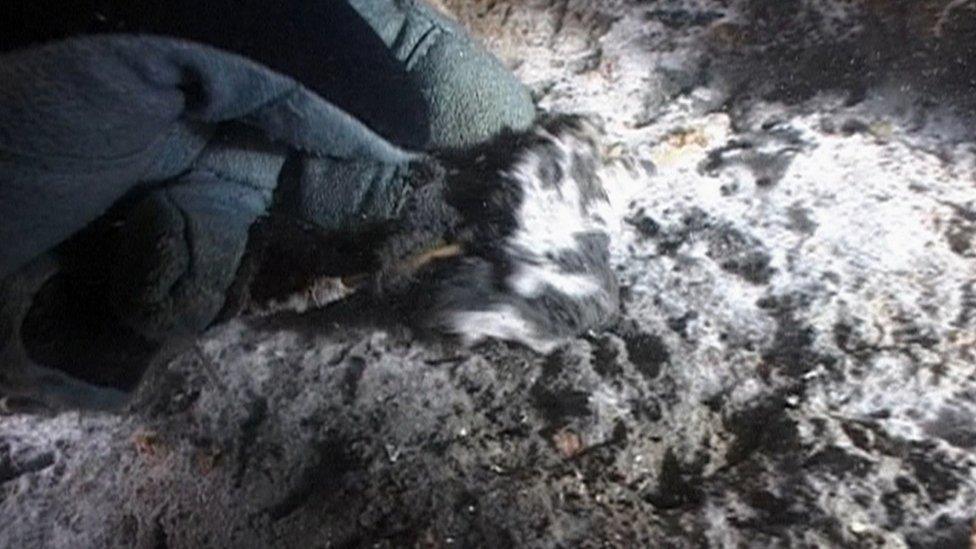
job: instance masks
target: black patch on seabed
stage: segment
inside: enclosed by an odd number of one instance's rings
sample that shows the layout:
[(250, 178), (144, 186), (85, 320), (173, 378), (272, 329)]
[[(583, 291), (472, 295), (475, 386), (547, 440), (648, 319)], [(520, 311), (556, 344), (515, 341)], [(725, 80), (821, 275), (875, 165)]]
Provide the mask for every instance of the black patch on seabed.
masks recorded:
[(640, 208), (635, 214), (625, 219), (625, 222), (634, 227), (641, 236), (645, 238), (651, 238), (657, 236), (661, 229), (660, 224), (645, 212), (645, 208)]
[(17, 478), (22, 475), (33, 473), (47, 468), (55, 463), (55, 453), (48, 451), (35, 453), (25, 456), (15, 456), (11, 451), (9, 444), (5, 441), (0, 440), (0, 484), (8, 482)]
[(700, 471), (695, 470), (685, 471), (670, 447), (666, 452), (659, 471), (657, 481), (657, 489), (643, 498), (650, 502), (656, 509), (669, 510), (685, 507), (694, 507), (701, 503), (705, 497), (701, 487)]
[(587, 338), (591, 345), (591, 361), (595, 372), (602, 377), (612, 379), (616, 379), (623, 373), (623, 369), (620, 363), (620, 354), (614, 343), (611, 335), (605, 333), (598, 336)]
[(815, 233), (818, 225), (813, 219), (810, 214), (810, 210), (804, 207), (799, 203), (795, 203), (786, 211), (790, 221), (786, 228), (803, 235), (811, 235)]
[(550, 430), (560, 427), (574, 417), (583, 417), (592, 415), (589, 405), (590, 393), (572, 387), (570, 381), (562, 376), (566, 359), (558, 352), (550, 356), (545, 362), (542, 373), (530, 390), (533, 404), (544, 417)]
[(668, 327), (680, 336), (685, 340), (688, 340), (689, 336), (687, 331), (688, 325), (699, 317), (698, 313), (694, 311), (689, 311), (679, 317), (672, 317), (667, 320)]
[(853, 476), (857, 478), (862, 478), (871, 471), (875, 469), (875, 465), (870, 461), (849, 452), (838, 446), (831, 446), (819, 451), (807, 459), (804, 466), (811, 471), (823, 471), (839, 479)]
[(862, 120), (855, 118), (849, 118), (841, 124), (840, 130), (843, 135), (848, 136), (856, 134), (869, 134), (871, 129), (870, 125)]
[(662, 255), (671, 256), (675, 255), (683, 245), (701, 237), (711, 230), (715, 222), (709, 214), (700, 208), (693, 207), (684, 214), (680, 223), (668, 227), (660, 232), (657, 252)]
[(367, 362), (362, 357), (356, 356), (352, 356), (348, 358), (343, 378), (343, 385), (345, 400), (348, 403), (352, 403), (355, 399), (358, 392), (359, 383), (367, 367)]
[(341, 438), (336, 438), (323, 441), (316, 448), (316, 460), (298, 474), (286, 496), (277, 503), (264, 510), (272, 521), (279, 521), (304, 508), (314, 509), (319, 506), (307, 505), (311, 499), (320, 500), (325, 508), (341, 504), (341, 499), (333, 496), (342, 489), (346, 475), (363, 467), (361, 459), (350, 451), (351, 445), (349, 441)]
[(682, 9), (655, 9), (645, 13), (645, 19), (656, 21), (671, 29), (682, 29), (690, 27), (698, 27), (705, 26), (723, 17), (723, 13), (715, 11), (697, 11)]
[(892, 436), (874, 422), (849, 422), (841, 425), (845, 432), (855, 445), (869, 453), (891, 456), (904, 462), (914, 474), (899, 480), (899, 489), (903, 491), (911, 490), (920, 492), (937, 504), (943, 504), (955, 497), (964, 483), (969, 481), (970, 468), (963, 457), (964, 464), (953, 463), (953, 457), (935, 443), (930, 441), (912, 441)]
[(756, 238), (728, 225), (724, 225), (714, 228), (708, 238), (709, 243), (707, 255), (719, 264), (721, 268), (727, 272), (734, 274), (753, 284), (765, 284), (769, 282), (775, 271), (770, 265), (771, 258), (760, 241)]
[(799, 320), (795, 312), (797, 308), (802, 306), (803, 297), (783, 296), (771, 296), (758, 300), (757, 307), (767, 310), (777, 323), (773, 341), (762, 353), (763, 367), (775, 370), (797, 380), (820, 365), (830, 367), (836, 362), (835, 358), (815, 351), (816, 332), (812, 327)]
[[(784, 530), (799, 524), (803, 524), (811, 530), (824, 531), (830, 537), (831, 518), (825, 519), (820, 512), (811, 513), (805, 498), (787, 487), (785, 495), (778, 495), (765, 488), (757, 488), (743, 494), (744, 503), (756, 513), (757, 517), (753, 518), (739, 519), (735, 518), (731, 522), (736, 525), (750, 528), (765, 534), (777, 537), (782, 536)], [(810, 517), (813, 513), (817, 518)]]
[(261, 426), (268, 417), (268, 403), (266, 398), (255, 398), (247, 406), (247, 414), (240, 426), (241, 433), (239, 439), (237, 450), (237, 456), (238, 466), (234, 474), (234, 481), (235, 487), (241, 487), (251, 456), (257, 454), (254, 448), (258, 439), (258, 432)]
[[(743, 166), (752, 171), (757, 187), (768, 187), (778, 184), (785, 175), (795, 156), (801, 149), (803, 142), (793, 132), (781, 129), (751, 134), (742, 138), (730, 140), (727, 144), (709, 151), (708, 156), (699, 166), (699, 172), (705, 174), (714, 174), (730, 166)], [(776, 150), (772, 152), (760, 152), (760, 144), (768, 151), (771, 143), (777, 145)]]
[(909, 533), (906, 537), (909, 547), (921, 549), (966, 549), (972, 547), (973, 523), (972, 519), (968, 517), (953, 517), (947, 514), (941, 514), (931, 528)]
[(976, 245), (976, 209), (970, 209), (952, 204), (948, 204), (955, 209), (956, 213), (950, 221), (945, 236), (951, 250), (958, 255), (969, 258), (976, 257), (976, 251), (974, 251), (974, 245)]
[(906, 458), (915, 473), (915, 478), (934, 502), (939, 503), (944, 503), (956, 496), (963, 482), (959, 475), (965, 474), (957, 470), (943, 451), (938, 449), (934, 443), (915, 443), (911, 448)]
[(755, 237), (735, 227), (730, 223), (717, 220), (700, 208), (692, 208), (684, 214), (680, 223), (670, 226), (663, 230), (656, 222), (645, 214), (643, 209), (626, 221), (637, 228), (644, 237), (659, 237), (658, 253), (670, 256), (675, 254), (687, 243), (703, 239), (708, 243), (707, 255), (724, 270), (754, 284), (767, 284), (775, 272), (771, 265), (771, 257), (762, 242)]
[(968, 327), (976, 317), (976, 279), (963, 284), (960, 288), (960, 309), (956, 318), (953, 322), (953, 326), (960, 328)]
[(643, 331), (636, 322), (625, 322), (615, 328), (616, 334), (624, 340), (629, 360), (646, 379), (653, 380), (659, 375), (663, 367), (670, 359), (670, 352), (662, 339), (658, 336)]
[(758, 451), (768, 455), (788, 455), (801, 447), (801, 441), (796, 421), (789, 417), (785, 399), (777, 396), (765, 400), (750, 408), (736, 412), (723, 420), (723, 426), (736, 437), (725, 457), (727, 462), (734, 464), (744, 461)]

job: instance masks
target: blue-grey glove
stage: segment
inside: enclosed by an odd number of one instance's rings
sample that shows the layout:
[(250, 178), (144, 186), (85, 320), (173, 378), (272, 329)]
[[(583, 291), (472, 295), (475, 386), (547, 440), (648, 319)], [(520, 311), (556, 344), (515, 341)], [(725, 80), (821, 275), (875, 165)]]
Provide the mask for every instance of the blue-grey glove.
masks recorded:
[[(286, 148), (338, 159), (373, 158), (386, 163), (403, 163), (410, 157), (356, 120), (293, 81), (245, 59), (207, 47), (164, 38), (103, 36), (69, 40), (0, 56), (0, 275), (5, 275), (79, 231), (137, 186), (157, 184), (143, 203), (159, 206), (152, 215), (160, 239), (148, 253), (150, 293), (160, 293), (159, 308), (187, 309), (189, 326), (198, 328), (213, 308), (221, 289), (225, 289), (243, 250), (248, 227), (269, 205)], [(245, 143), (223, 127), (232, 121), (258, 129), (264, 140), (255, 155), (248, 154)]]
[[(419, 98), (387, 95), (377, 98), (361, 87), (348, 85), (330, 86), (327, 94), (371, 125), (396, 144), (410, 149), (437, 150), (465, 149), (487, 141), (505, 129), (524, 130), (535, 119), (535, 109), (528, 92), (500, 62), (488, 53), (461, 28), (424, 2), (417, 0), (349, 0), (349, 4), (379, 38), (403, 70), (406, 89), (419, 94)], [(321, 184), (322, 176), (335, 170), (367, 173), (372, 181), (403, 180), (404, 172), (387, 163), (366, 159), (355, 166), (337, 166), (333, 159), (308, 158), (301, 168), (302, 174), (293, 206), (301, 216), (327, 228), (345, 227), (353, 221), (347, 213), (357, 209), (345, 207), (359, 196), (373, 196), (361, 187), (349, 188)], [(396, 105), (407, 104), (407, 111), (423, 111), (420, 123)], [(363, 58), (362, 52), (347, 51), (352, 57), (346, 62), (351, 65)], [(349, 98), (348, 93), (356, 93), (358, 98)], [(358, 79), (343, 77), (344, 81)]]
[(497, 60), (486, 52), (460, 27), (420, 0), (349, 0), (349, 2), (376, 32), (407, 70), (409, 80), (420, 92), (428, 108), (427, 120), (429, 137), (424, 146), (428, 148), (464, 148), (484, 142), (505, 127), (524, 129), (533, 121), (535, 113), (529, 94)]
[[(267, 211), (286, 171), (292, 179), (280, 210), (328, 230), (347, 230), (395, 215), (404, 195), (412, 152), (429, 148), (461, 148), (489, 138), (505, 128), (529, 125), (535, 111), (523, 87), (496, 61), (454, 25), (421, 3), (389, 0), (330, 2), (323, 0), (303, 8), (300, 2), (283, 2), (293, 8), (298, 36), (283, 35), (213, 40), (217, 45), (235, 48), (249, 56), (169, 37), (113, 34), (71, 38), (17, 49), (0, 55), (0, 277), (11, 274), (33, 258), (57, 246), (97, 218), (124, 197), (133, 202), (120, 217), (125, 241), (112, 274), (115, 295), (110, 304), (127, 323), (149, 339), (161, 340), (175, 332), (196, 332), (206, 327), (220, 311), (245, 251), (250, 227)], [(353, 73), (330, 79), (308, 72), (308, 60), (338, 56), (341, 65), (359, 59), (381, 59), (376, 51), (315, 51), (316, 42), (303, 36), (316, 26), (314, 17), (338, 13), (354, 12), (399, 69), (387, 89), (414, 92), (389, 97), (389, 102), (420, 100), (421, 115), (401, 119), (408, 132), (377, 109), (380, 92), (354, 93), (362, 84)], [(350, 47), (363, 48), (371, 42), (359, 36)], [(188, 38), (207, 40), (205, 28)]]

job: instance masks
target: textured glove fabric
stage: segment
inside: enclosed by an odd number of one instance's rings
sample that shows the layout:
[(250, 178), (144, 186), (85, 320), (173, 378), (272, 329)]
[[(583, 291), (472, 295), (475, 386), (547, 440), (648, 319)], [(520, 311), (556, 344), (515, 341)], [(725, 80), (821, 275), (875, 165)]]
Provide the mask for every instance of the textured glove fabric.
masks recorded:
[(406, 68), (410, 80), (423, 95), (428, 106), (428, 119), (430, 139), (426, 144), (427, 149), (450, 149), (467, 147), (486, 141), (506, 128), (521, 130), (528, 128), (535, 116), (535, 110), (527, 89), (496, 59), (457, 25), (423, 2), (410, 0), (350, 0), (350, 4), (358, 11)]
[(237, 131), (227, 135), (218, 135), (181, 175), (152, 190), (124, 215), (116, 269), (110, 299), (130, 328), (151, 339), (161, 340), (172, 335), (192, 334), (203, 330), (219, 313), (245, 251), (250, 227), (268, 209), (285, 157), (285, 150), (262, 141), (257, 135), (247, 135)]
[(235, 121), (258, 128), (270, 140), (311, 154), (344, 159), (372, 158), (382, 162), (401, 163), (411, 158), (344, 111), (318, 97), (293, 80), (273, 72), (245, 58), (201, 45), (165, 38), (115, 35), (77, 38), (0, 56), (0, 243), (0, 277), (83, 228), (134, 187), (164, 181), (184, 173), (208, 143), (218, 125)]

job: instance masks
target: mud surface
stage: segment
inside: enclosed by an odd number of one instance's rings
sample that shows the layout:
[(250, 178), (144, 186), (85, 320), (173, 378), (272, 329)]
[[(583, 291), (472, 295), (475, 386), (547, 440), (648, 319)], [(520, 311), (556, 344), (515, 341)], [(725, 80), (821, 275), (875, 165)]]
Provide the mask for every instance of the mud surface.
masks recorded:
[(11, 415), (0, 418), (0, 536), (8, 547), (840, 547), (970, 547), (976, 513), (976, 148), (974, 142), (976, 3), (969, 1), (581, 1), (452, 1), (444, 2), (530, 85), (542, 109), (602, 116), (617, 160), (630, 168), (611, 183), (621, 221), (614, 243), (625, 313), (612, 328), (570, 342), (548, 357), (496, 342), (469, 351), (445, 341), (420, 342), (381, 311), (331, 310), (229, 322), (150, 373), (130, 414)]

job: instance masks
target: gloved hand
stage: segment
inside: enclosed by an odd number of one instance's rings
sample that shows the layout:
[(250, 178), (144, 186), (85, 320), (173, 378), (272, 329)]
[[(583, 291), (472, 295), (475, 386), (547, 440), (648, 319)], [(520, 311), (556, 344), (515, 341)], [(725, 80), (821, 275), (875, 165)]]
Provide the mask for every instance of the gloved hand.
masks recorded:
[[(410, 154), (349, 114), (358, 110), (385, 134), (411, 148), (460, 148), (485, 140), (506, 127), (524, 128), (532, 119), (533, 107), (525, 91), (504, 68), (455, 25), (422, 3), (386, 0), (350, 2), (404, 71), (387, 79), (419, 93), (425, 127), (412, 120), (413, 134), (406, 134), (376, 110), (382, 100), (395, 104), (401, 97), (374, 93), (356, 105), (356, 74), (343, 74), (346, 84), (313, 75), (326, 97), (249, 59), (197, 44), (157, 37), (101, 36), (77, 38), (5, 54), (0, 60), (0, 179), (0, 277), (76, 233), (137, 187), (148, 188), (123, 217), (125, 242), (116, 279), (121, 313), (145, 335), (160, 339), (173, 330), (200, 331), (217, 315), (244, 251), (250, 226), (267, 211), (287, 160), (294, 163), (281, 209), (327, 230), (346, 230), (393, 216), (403, 199)], [(273, 44), (295, 56), (377, 59), (379, 54), (295, 50), (294, 37), (276, 36)], [(304, 31), (315, 26), (308, 17), (334, 15), (339, 9), (322, 5), (295, 15)], [(280, 54), (253, 51), (284, 67), (302, 72)], [(348, 48), (377, 47), (362, 36)]]
[[(154, 19), (143, 5), (124, 13), (125, 30), (175, 32), (198, 42), (155, 36), (95, 35), (24, 47), (0, 55), (0, 279), (79, 232), (124, 197), (128, 203), (118, 219), (116, 233), (125, 236), (114, 265), (107, 269), (112, 291), (108, 304), (128, 326), (152, 341), (204, 329), (220, 311), (244, 253), (250, 228), (277, 196), (278, 210), (326, 230), (351, 230), (395, 216), (407, 190), (406, 182), (414, 152), (434, 148), (462, 148), (488, 139), (505, 128), (524, 128), (535, 112), (525, 89), (496, 61), (454, 24), (421, 2), (390, 0), (352, 0), (345, 2), (287, 2), (244, 9), (237, 3), (167, 3), (159, 8), (169, 19)], [(337, 72), (324, 75), (316, 70), (316, 60)], [(205, 45), (201, 41), (231, 49), (249, 57)]]

